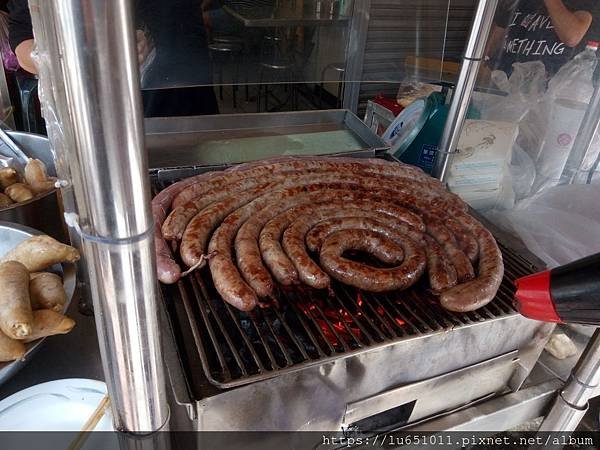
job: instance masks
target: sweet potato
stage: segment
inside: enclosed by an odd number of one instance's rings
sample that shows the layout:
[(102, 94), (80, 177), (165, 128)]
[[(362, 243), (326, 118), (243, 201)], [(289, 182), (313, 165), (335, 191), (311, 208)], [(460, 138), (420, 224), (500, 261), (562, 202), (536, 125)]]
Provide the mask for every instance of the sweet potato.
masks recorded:
[(11, 200), (17, 203), (28, 201), (34, 197), (32, 190), (26, 185), (22, 183), (16, 183), (9, 186), (5, 189), (4, 193), (9, 196)]
[(31, 334), (26, 339), (25, 337), (24, 342), (30, 342), (43, 337), (69, 333), (75, 325), (75, 321), (64, 315), (54, 311), (46, 309), (33, 311), (33, 326)]
[(0, 331), (0, 362), (7, 362), (16, 360), (22, 358), (26, 352), (26, 348), (23, 342), (18, 340), (12, 339), (10, 338)]
[(33, 318), (29, 293), (29, 273), (26, 267), (21, 263), (14, 261), (7, 261), (0, 264), (0, 330), (9, 337), (15, 339), (21, 339), (31, 335), (33, 324)]
[(42, 272), (40, 273), (34, 273), (30, 275), (29, 288), (32, 310), (44, 309), (49, 309), (58, 312), (63, 312), (67, 297), (61, 277), (53, 273)]
[(0, 193), (0, 208), (4, 208), (9, 206), (14, 203), (13, 202), (8, 196), (2, 193)]
[(73, 263), (81, 259), (78, 250), (68, 245), (61, 243), (49, 236), (44, 235), (34, 236), (22, 242), (4, 256), (1, 261), (17, 261), (21, 263), (31, 272), (37, 272), (42, 271), (55, 264), (65, 262)]
[(41, 161), (37, 159), (30, 159), (25, 168), (24, 172), (26, 183), (30, 186), (32, 191), (36, 194), (47, 192), (53, 189), (55, 181), (48, 177), (46, 170), (45, 164)]
[(4, 189), (11, 185), (19, 182), (19, 177), (17, 171), (13, 168), (9, 167), (5, 167), (0, 169), (0, 186)]

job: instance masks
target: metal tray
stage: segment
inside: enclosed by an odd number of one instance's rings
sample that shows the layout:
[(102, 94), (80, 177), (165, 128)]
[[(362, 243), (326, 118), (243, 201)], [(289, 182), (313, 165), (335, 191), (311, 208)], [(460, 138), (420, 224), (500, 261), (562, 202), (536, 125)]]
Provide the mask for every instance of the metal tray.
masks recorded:
[[(0, 221), (25, 225), (31, 227), (49, 235), (60, 241), (66, 241), (68, 235), (62, 217), (62, 208), (59, 189), (52, 189), (51, 191), (38, 195), (29, 201), (13, 204), (0, 210)], [(47, 137), (35, 134), (19, 132), (9, 132), (9, 134), (16, 143), (21, 146), (26, 155), (40, 160), (47, 166), (49, 176), (56, 176), (54, 160)]]
[[(0, 256), (5, 254), (19, 243), (35, 235), (41, 235), (42, 233), (32, 228), (12, 223), (0, 221)], [(2, 384), (19, 371), (34, 355), (46, 338), (42, 338), (27, 345), (27, 351), (22, 360), (17, 360), (12, 362), (0, 363), (0, 384)], [(67, 301), (63, 313), (67, 310), (75, 292), (76, 280), (76, 267), (72, 264), (56, 264), (48, 270), (62, 276), (65, 289), (67, 296)]]
[(232, 164), (284, 155), (317, 155), (347, 153), (361, 151), (385, 152), (390, 147), (355, 115), (347, 110), (325, 110), (294, 112), (242, 114), (184, 117), (150, 118), (145, 120), (146, 142), (150, 169), (187, 166)]

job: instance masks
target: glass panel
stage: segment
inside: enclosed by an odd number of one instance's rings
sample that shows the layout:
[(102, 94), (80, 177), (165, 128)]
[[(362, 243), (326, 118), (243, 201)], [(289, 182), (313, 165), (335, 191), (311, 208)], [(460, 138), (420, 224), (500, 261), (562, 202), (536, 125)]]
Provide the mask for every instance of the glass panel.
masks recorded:
[[(147, 91), (144, 95), (147, 115), (192, 115), (219, 112), (244, 112), (339, 108), (343, 104), (363, 114), (367, 101), (382, 93), (395, 102), (401, 82), (409, 83), (410, 92), (415, 82), (453, 82), (458, 72), (460, 59), (470, 24), (475, 0), (190, 0), (138, 0), (136, 4), (139, 54), (142, 74), (142, 88)], [(166, 108), (172, 101), (173, 94), (157, 91), (206, 86), (207, 89), (179, 90), (178, 108)], [(184, 109), (185, 103), (193, 103), (197, 107)], [(219, 87), (215, 95), (210, 85)]]
[[(346, 0), (137, 0), (136, 5), (138, 37), (144, 89), (154, 89), (219, 84), (309, 82), (319, 82), (325, 79), (336, 78), (348, 81), (397, 82), (407, 77), (437, 81), (454, 78), (471, 18), (474, 0), (377, 1)], [(343, 77), (347, 64), (357, 68), (356, 72)]]
[[(500, 0), (487, 46), (488, 61), (482, 65), (471, 105), (471, 116), (463, 128), (457, 156), (453, 159), (449, 173), (449, 187), (495, 224), (517, 235), (531, 251), (551, 266), (563, 264), (600, 250), (600, 173), (597, 168), (600, 161), (600, 136), (597, 131), (600, 121), (600, 69), (598, 62), (598, 42), (600, 13), (593, 2), (555, 2)], [(550, 2), (561, 7), (549, 9)]]
[(146, 0), (137, 2), (139, 37), (147, 42), (150, 52), (142, 68), (142, 85), (144, 89), (154, 89), (219, 84), (312, 82), (321, 80), (324, 67), (342, 74), (345, 68), (349, 31), (354, 9), (352, 0)]

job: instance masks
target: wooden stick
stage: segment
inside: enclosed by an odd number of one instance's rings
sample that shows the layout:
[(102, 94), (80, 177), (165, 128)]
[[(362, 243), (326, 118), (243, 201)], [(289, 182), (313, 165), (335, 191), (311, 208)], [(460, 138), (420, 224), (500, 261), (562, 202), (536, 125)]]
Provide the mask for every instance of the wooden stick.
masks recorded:
[(79, 450), (85, 442), (88, 436), (87, 432), (93, 431), (103, 416), (110, 405), (110, 400), (107, 393), (102, 399), (95, 410), (84, 425), (78, 435), (71, 444), (68, 448), (68, 450)]

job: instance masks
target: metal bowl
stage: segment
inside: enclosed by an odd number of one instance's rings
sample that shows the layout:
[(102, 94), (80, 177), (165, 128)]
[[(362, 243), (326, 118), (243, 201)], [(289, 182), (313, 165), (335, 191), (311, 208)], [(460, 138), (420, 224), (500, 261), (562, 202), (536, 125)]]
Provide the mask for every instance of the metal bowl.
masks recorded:
[[(0, 258), (18, 244), (32, 236), (44, 234), (39, 231), (26, 226), (0, 221)], [(46, 338), (42, 338), (26, 345), (27, 351), (22, 360), (17, 360), (12, 362), (0, 363), (0, 384), (4, 383), (26, 364)], [(73, 297), (76, 284), (76, 269), (74, 264), (56, 264), (47, 270), (62, 276), (65, 289), (67, 296), (64, 312), (66, 311)]]
[[(0, 210), (0, 221), (5, 221), (30, 226), (63, 242), (67, 240), (67, 235), (61, 211), (59, 193), (58, 189), (54, 189), (28, 201), (12, 205)], [(27, 156), (41, 160), (46, 165), (49, 176), (56, 176), (54, 161), (48, 140), (45, 136), (20, 132), (9, 132), (10, 136), (22, 149)]]

